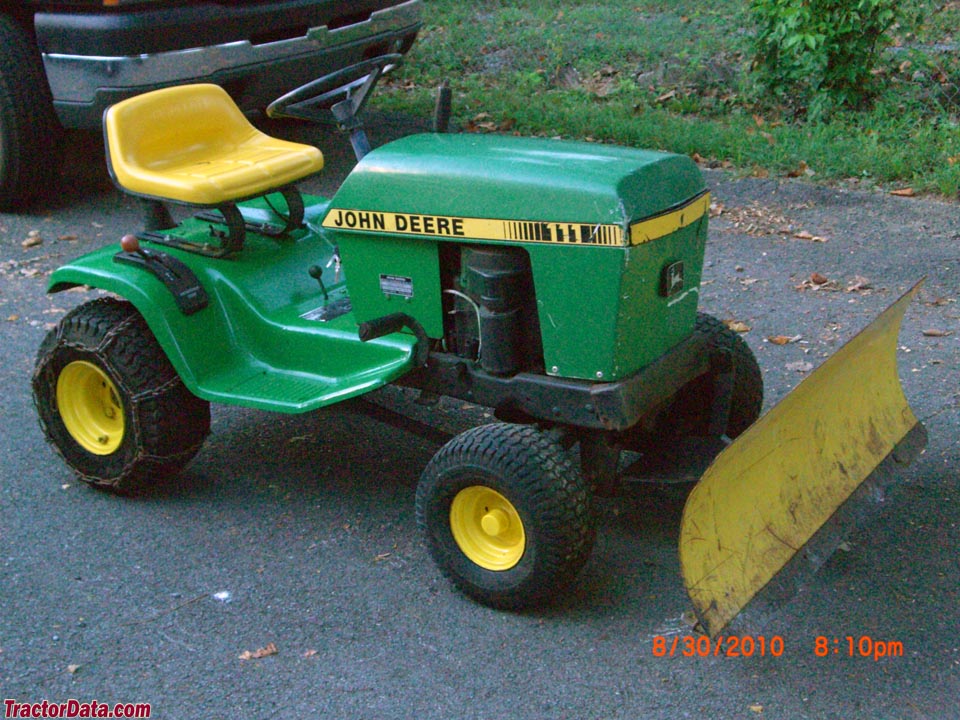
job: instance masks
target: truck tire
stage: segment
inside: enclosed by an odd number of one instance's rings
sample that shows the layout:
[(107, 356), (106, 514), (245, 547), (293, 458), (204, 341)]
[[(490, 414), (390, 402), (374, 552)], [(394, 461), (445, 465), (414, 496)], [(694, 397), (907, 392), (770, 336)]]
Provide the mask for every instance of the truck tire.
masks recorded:
[(103, 297), (75, 308), (47, 336), (40, 347), (33, 379), (34, 399), (45, 436), (70, 467), (88, 484), (120, 491), (134, 491), (176, 473), (197, 453), (210, 429), (209, 403), (192, 395), (185, 387), (139, 313), (129, 303)]
[(590, 555), (596, 534), (589, 490), (559, 445), (532, 426), (498, 423), (470, 429), (451, 440), (436, 454), (422, 474), (416, 493), (416, 517), (432, 557), (445, 575), (465, 594), (487, 605), (502, 609), (522, 609), (557, 597), (560, 590), (574, 578)]
[(60, 149), (62, 145), (62, 129), (55, 115), (49, 88), (36, 44), (28, 32), (8, 16), (0, 14), (0, 211), (12, 211), (23, 210), (53, 184), (60, 170)]
[[(735, 374), (725, 435), (732, 439), (740, 435), (760, 416), (763, 400), (763, 383), (761, 370), (751, 349), (741, 336), (715, 317), (701, 312), (697, 317), (695, 332), (704, 336), (711, 347), (725, 350), (731, 353)], [(705, 434), (708, 429), (712, 378), (704, 377), (685, 387), (672, 402), (660, 430), (661, 434), (689, 436)]]

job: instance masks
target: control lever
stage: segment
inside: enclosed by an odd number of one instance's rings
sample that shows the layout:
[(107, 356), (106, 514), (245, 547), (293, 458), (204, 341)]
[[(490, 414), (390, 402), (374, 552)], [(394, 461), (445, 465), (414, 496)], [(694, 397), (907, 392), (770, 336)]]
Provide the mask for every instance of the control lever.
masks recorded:
[(323, 269), (317, 265), (313, 265), (308, 268), (308, 274), (318, 282), (325, 301), (329, 300), (329, 296), (322, 279)]

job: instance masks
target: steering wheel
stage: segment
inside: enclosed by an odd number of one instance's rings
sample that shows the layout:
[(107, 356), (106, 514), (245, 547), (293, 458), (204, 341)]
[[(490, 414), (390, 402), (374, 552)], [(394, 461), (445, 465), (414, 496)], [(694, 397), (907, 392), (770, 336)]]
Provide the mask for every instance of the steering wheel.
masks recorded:
[[(336, 106), (334, 114), (341, 125), (346, 124), (363, 109), (373, 87), (384, 72), (397, 65), (403, 59), (400, 53), (390, 53), (371, 58), (318, 78), (287, 93), (269, 104), (266, 110), (268, 116), (272, 118), (289, 117), (314, 121), (323, 119), (318, 110)], [(349, 107), (343, 107), (344, 101), (334, 102), (342, 97), (349, 101)]]

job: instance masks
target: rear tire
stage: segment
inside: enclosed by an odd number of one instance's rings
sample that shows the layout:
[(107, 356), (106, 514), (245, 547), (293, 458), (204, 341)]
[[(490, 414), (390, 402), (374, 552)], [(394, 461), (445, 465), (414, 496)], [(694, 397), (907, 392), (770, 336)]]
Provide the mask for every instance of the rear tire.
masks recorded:
[(68, 314), (46, 337), (39, 350), (33, 381), (34, 400), (45, 436), (72, 469), (88, 484), (120, 491), (133, 491), (177, 473), (199, 450), (210, 428), (209, 403), (189, 393), (139, 313), (128, 303), (107, 297), (83, 304)]
[(62, 129), (54, 113), (52, 98), (35, 40), (24, 28), (8, 16), (0, 14), (0, 211), (21, 211), (55, 184), (60, 170), (60, 150), (62, 146)]
[(473, 428), (454, 438), (437, 453), (423, 473), (417, 489), (416, 515), (430, 552), (440, 569), (461, 591), (484, 604), (501, 609), (521, 609), (555, 599), (562, 588), (572, 581), (590, 555), (596, 534), (589, 491), (559, 445), (531, 426), (500, 423)]

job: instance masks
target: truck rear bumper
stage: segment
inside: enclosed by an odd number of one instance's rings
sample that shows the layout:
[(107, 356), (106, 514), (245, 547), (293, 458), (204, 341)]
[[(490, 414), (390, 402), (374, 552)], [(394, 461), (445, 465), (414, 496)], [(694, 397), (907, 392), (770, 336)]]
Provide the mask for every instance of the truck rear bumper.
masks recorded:
[[(225, 87), (244, 110), (261, 110), (272, 100), (293, 88), (344, 65), (387, 52), (404, 52), (414, 40), (420, 23), (420, 0), (410, 0), (397, 6), (372, 13), (368, 18), (332, 29), (325, 25), (301, 30), (299, 36), (260, 42), (257, 37), (194, 47), (136, 54), (115, 54), (102, 50), (97, 54), (85, 47), (76, 47), (44, 39), (62, 37), (59, 16), (67, 26), (76, 21), (75, 17), (44, 14), (37, 16), (37, 31), (45, 69), (59, 119), (67, 127), (99, 127), (104, 109), (111, 104), (128, 97), (162, 87), (193, 82), (214, 82)], [(101, 29), (107, 41), (98, 47), (129, 49), (125, 33), (134, 31), (137, 26), (126, 23), (122, 29), (124, 34), (116, 41), (117, 28), (111, 25)], [(141, 12), (137, 22), (148, 22), (149, 15)]]

